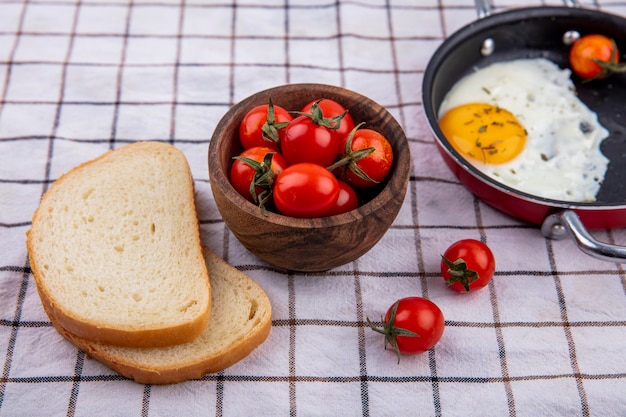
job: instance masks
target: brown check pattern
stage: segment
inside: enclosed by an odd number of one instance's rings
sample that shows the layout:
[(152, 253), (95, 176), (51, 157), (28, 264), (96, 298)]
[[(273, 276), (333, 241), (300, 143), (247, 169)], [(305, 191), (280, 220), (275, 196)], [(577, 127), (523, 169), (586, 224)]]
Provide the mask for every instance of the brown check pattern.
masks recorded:
[[(0, 416), (593, 416), (626, 416), (626, 276), (624, 266), (595, 260), (579, 252), (570, 241), (546, 241), (535, 228), (493, 210), (467, 192), (441, 162), (421, 109), (421, 80), (428, 59), (442, 40), (477, 17), (472, 0), (347, 0), (1, 0), (0, 5)], [(131, 383), (72, 347), (55, 332), (40, 305), (24, 246), (26, 229), (43, 193), (63, 172), (110, 149), (141, 139), (170, 142), (185, 152), (194, 174), (203, 241), (231, 264), (252, 276), (267, 291), (275, 310), (270, 338), (246, 359), (224, 371), (174, 386), (147, 386)], [(208, 180), (207, 151), (213, 127), (230, 106), (251, 94), (278, 84), (316, 82), (345, 86), (384, 104), (402, 124), (410, 141), (413, 163), (407, 199), (391, 229), (369, 253), (350, 264), (319, 274), (288, 273), (265, 264), (245, 250), (225, 226), (213, 201)], [(423, 355), (403, 357), (399, 366), (392, 351), (384, 351), (382, 338), (367, 327), (366, 316), (378, 321), (390, 304), (407, 295), (425, 296), (439, 305), (446, 318), (446, 330), (438, 346)], [(482, 239), (493, 248), (499, 267), (490, 286), (469, 296), (447, 291), (439, 275), (439, 256), (450, 243), (461, 238)], [(582, 5), (626, 16), (626, 2), (617, 0), (584, 1)], [(542, 1), (495, 0), (495, 9), (561, 3)], [(626, 245), (626, 229), (596, 232), (598, 239)]]

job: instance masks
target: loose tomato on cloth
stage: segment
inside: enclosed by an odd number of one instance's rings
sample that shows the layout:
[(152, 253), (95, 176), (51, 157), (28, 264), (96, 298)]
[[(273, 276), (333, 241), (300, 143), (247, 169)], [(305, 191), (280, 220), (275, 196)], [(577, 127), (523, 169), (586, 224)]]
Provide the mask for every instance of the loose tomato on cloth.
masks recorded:
[(244, 149), (261, 146), (271, 147), (272, 149), (279, 150), (280, 139), (284, 134), (284, 129), (294, 117), (284, 108), (273, 104), (271, 98), (268, 104), (256, 106), (245, 115), (240, 124), (239, 131), (239, 135), (240, 141)]
[(475, 291), (486, 286), (491, 281), (495, 271), (495, 259), (493, 254), (489, 247), (480, 241), (472, 239), (464, 239), (454, 243), (446, 250), (442, 256), (441, 265), (441, 272), (444, 280), (449, 288), (459, 292), (466, 292)]
[(385, 349), (390, 343), (397, 354), (399, 364), (401, 355), (411, 355), (425, 352), (437, 344), (444, 332), (445, 322), (443, 314), (437, 305), (428, 299), (417, 297), (406, 297), (395, 302), (388, 310), (383, 321), (383, 329), (378, 328), (366, 317), (369, 326), (375, 331), (385, 336)]
[(322, 113), (320, 108), (314, 104), (310, 114), (301, 114), (292, 120), (285, 129), (284, 135), (281, 139), (280, 145), (282, 153), (289, 164), (291, 165), (303, 162), (308, 162), (317, 164), (326, 167), (332, 164), (336, 159), (337, 155), (340, 151), (340, 145), (341, 141), (336, 131), (336, 128), (339, 118), (325, 118)]
[(339, 123), (339, 125), (336, 129), (337, 135), (340, 137), (342, 149), (347, 137), (355, 125), (354, 121), (348, 110), (341, 104), (331, 99), (324, 98), (312, 101), (306, 105), (301, 110), (302, 113), (312, 113), (312, 107), (316, 104), (318, 105), (322, 112), (323, 117), (328, 118), (336, 118), (341, 116), (341, 119), (337, 122), (331, 122), (332, 127)]
[(586, 80), (601, 79), (613, 74), (626, 72), (626, 64), (619, 62), (619, 52), (614, 40), (599, 34), (590, 34), (582, 37), (572, 44), (569, 55), (570, 66), (575, 73)]
[(287, 168), (287, 163), (282, 156), (273, 149), (269, 147), (254, 147), (243, 151), (240, 155), (235, 157), (230, 171), (230, 180), (232, 185), (241, 195), (250, 201), (258, 204), (263, 210), (271, 195), (275, 179), (280, 172)]
[(304, 218), (323, 217), (333, 208), (339, 196), (340, 190), (338, 181), (333, 174), (321, 165), (306, 162), (292, 165), (285, 169), (276, 179), (273, 192), (274, 203), (279, 212), (288, 216)]
[(329, 168), (350, 185), (357, 188), (368, 188), (374, 186), (384, 180), (390, 172), (394, 160), (393, 149), (390, 143), (383, 135), (376, 131), (369, 129), (360, 129), (361, 123), (350, 133), (345, 144), (341, 158)]

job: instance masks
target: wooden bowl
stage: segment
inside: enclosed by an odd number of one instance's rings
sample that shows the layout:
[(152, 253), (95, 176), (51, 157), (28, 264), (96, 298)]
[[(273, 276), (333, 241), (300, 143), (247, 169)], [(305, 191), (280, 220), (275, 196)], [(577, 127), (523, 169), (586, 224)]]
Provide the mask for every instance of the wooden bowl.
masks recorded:
[[(210, 183), (216, 204), (226, 224), (241, 243), (255, 255), (273, 265), (287, 270), (315, 272), (328, 270), (355, 260), (372, 248), (386, 232), (396, 217), (404, 200), (408, 183), (410, 167), (410, 156), (408, 143), (402, 128), (387, 110), (372, 100), (357, 93), (335, 86), (315, 84), (291, 84), (262, 91), (251, 96), (230, 108), (217, 125), (210, 141), (208, 157)], [(229, 174), (232, 158), (242, 151), (238, 136), (239, 124), (245, 114), (255, 106), (268, 103), (270, 97), (275, 105), (279, 105), (289, 110), (298, 110), (311, 101), (322, 98), (332, 99), (342, 104), (348, 109), (356, 124), (366, 122), (365, 127), (379, 131), (391, 142), (394, 152), (394, 162), (387, 180), (370, 190), (365, 203), (357, 209), (341, 215), (308, 219), (288, 217), (274, 212), (262, 213), (259, 207), (242, 197), (232, 186), (229, 180)]]

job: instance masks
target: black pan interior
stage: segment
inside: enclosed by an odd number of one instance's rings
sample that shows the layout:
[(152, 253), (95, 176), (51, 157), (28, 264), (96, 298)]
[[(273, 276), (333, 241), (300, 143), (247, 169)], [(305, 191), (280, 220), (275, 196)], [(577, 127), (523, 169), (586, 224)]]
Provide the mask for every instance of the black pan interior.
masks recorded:
[[(563, 34), (568, 31), (577, 31), (582, 35), (590, 33), (601, 33), (615, 40), (622, 55), (626, 50), (626, 19), (621, 17), (589, 9), (560, 7), (540, 7), (519, 9), (495, 14), (472, 23), (454, 34), (444, 42), (432, 57), (424, 75), (424, 109), (429, 122), (439, 137), (443, 137), (437, 125), (437, 113), (440, 105), (449, 89), (461, 78), (470, 72), (494, 62), (523, 58), (545, 57), (564, 68), (568, 67), (568, 46), (563, 43)], [(590, 205), (626, 204), (626, 74), (619, 74), (604, 80), (582, 83), (577, 77), (573, 76), (580, 99), (596, 112), (602, 125), (610, 131), (610, 136), (603, 141), (601, 149), (610, 160), (605, 179), (594, 203), (582, 203)], [(494, 39), (495, 49), (491, 55), (483, 56), (480, 51), (483, 41), (488, 38)], [(487, 177), (470, 167), (480, 176)], [(457, 153), (450, 147), (452, 154)]]

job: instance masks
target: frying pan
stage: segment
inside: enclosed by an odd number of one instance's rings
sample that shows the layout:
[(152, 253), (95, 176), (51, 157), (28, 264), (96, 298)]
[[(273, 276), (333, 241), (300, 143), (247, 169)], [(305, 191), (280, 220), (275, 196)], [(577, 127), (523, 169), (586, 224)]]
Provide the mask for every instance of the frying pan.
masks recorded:
[(438, 110), (446, 94), (457, 81), (471, 72), (495, 62), (524, 58), (546, 58), (567, 69), (569, 45), (580, 36), (590, 33), (600, 33), (614, 39), (620, 51), (626, 51), (626, 18), (596, 10), (581, 8), (575, 0), (566, 1), (564, 6), (551, 6), (520, 8), (492, 14), (487, 0), (476, 0), (479, 19), (460, 29), (444, 41), (431, 57), (424, 74), (422, 90), (424, 111), (434, 136), (439, 151), (445, 162), (462, 184), (483, 201), (501, 211), (519, 219), (541, 226), (544, 236), (555, 239), (572, 238), (583, 252), (600, 259), (626, 263), (626, 248), (601, 242), (595, 239), (588, 230), (626, 227), (626, 74), (618, 74), (603, 80), (584, 83), (573, 75), (579, 98), (597, 113), (600, 122), (611, 134), (602, 142), (601, 149), (605, 156), (610, 159), (606, 175), (595, 202), (576, 203), (549, 199), (525, 193), (496, 182), (475, 168), (462, 157), (445, 138), (438, 124)]

